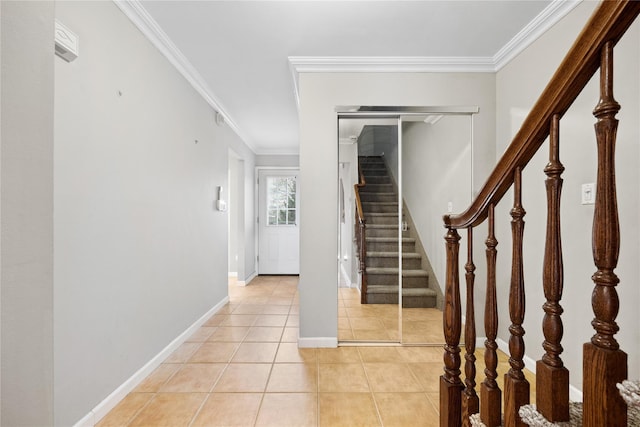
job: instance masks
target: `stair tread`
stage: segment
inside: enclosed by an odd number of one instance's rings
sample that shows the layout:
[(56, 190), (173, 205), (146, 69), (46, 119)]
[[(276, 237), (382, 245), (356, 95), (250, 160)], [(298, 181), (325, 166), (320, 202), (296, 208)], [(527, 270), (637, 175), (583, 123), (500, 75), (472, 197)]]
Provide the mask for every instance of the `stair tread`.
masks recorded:
[(396, 205), (398, 204), (397, 200), (396, 202), (388, 202), (370, 201), (362, 201), (361, 203), (364, 205), (370, 205), (368, 204), (374, 205), (372, 204), (381, 205)]
[[(436, 292), (432, 289), (428, 288), (403, 288), (403, 296), (436, 296)], [(398, 293), (398, 286), (390, 285), (372, 285), (367, 287), (367, 294), (384, 293)]]
[[(389, 242), (391, 243), (396, 242), (399, 240), (395, 237), (366, 237), (366, 241), (377, 242)], [(405, 237), (401, 239), (403, 242), (408, 243), (414, 242), (417, 240), (414, 238), (407, 238)]]
[(380, 217), (398, 216), (398, 213), (396, 212), (371, 212), (369, 213), (365, 212), (365, 216)]
[[(398, 274), (399, 268), (383, 267), (374, 267), (366, 269), (367, 275), (386, 274)], [(424, 270), (416, 269), (403, 269), (403, 277), (423, 277), (428, 276), (428, 272)]]
[[(382, 257), (397, 258), (398, 256), (398, 252), (373, 252), (367, 251), (366, 257)], [(403, 258), (414, 258), (418, 259), (421, 258), (421, 255), (417, 253), (405, 252), (403, 252)]]
[(367, 228), (376, 229), (394, 229), (398, 228), (398, 224), (369, 224), (368, 223)]

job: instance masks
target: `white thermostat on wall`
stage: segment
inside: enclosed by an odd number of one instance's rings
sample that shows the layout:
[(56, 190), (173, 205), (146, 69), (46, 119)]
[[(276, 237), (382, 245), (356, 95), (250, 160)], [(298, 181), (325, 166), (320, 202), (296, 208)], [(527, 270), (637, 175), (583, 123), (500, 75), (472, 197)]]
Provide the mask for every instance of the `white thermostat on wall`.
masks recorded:
[(55, 22), (55, 53), (68, 62), (70, 62), (76, 59), (78, 55), (79, 45), (79, 39), (77, 35), (71, 31), (57, 20)]

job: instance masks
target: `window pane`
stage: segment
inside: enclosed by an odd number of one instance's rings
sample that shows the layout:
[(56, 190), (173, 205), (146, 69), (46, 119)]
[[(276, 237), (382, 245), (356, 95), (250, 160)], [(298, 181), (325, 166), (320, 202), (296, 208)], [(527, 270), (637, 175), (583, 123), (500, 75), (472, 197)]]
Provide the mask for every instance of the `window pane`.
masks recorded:
[(267, 177), (267, 191), (268, 225), (280, 225), (295, 224), (296, 216), (295, 210), (296, 208), (296, 177)]
[(286, 217), (287, 211), (285, 210), (282, 210), (278, 211), (278, 224), (281, 225), (286, 224)]

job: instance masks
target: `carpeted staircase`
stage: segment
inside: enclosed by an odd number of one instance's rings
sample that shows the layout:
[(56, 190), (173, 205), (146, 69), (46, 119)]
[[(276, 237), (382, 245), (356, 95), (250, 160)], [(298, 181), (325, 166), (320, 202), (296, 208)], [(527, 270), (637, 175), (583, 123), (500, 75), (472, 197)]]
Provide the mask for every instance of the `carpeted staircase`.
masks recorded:
[[(360, 196), (366, 223), (366, 243), (367, 303), (374, 304), (398, 304), (399, 263), (398, 220), (398, 197), (391, 177), (381, 157), (359, 157), (360, 166), (366, 182), (365, 186), (360, 189)], [(429, 275), (422, 267), (422, 256), (416, 252), (416, 242), (417, 234), (408, 230), (403, 232), (402, 240), (403, 262), (403, 307), (436, 307), (436, 292), (429, 288)]]

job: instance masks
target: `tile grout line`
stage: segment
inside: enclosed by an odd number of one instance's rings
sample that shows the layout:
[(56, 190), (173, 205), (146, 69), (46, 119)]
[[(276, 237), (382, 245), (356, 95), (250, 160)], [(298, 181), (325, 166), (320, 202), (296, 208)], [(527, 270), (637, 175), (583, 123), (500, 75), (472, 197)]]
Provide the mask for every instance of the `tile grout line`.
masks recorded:
[(369, 379), (369, 375), (365, 366), (364, 359), (361, 352), (358, 347), (357, 351), (360, 358), (360, 362), (366, 378), (370, 396), (373, 402), (378, 420), (380, 426), (382, 427), (383, 423), (379, 407), (375, 397), (371, 382)]
[[(134, 413), (127, 421), (125, 425), (129, 426), (146, 407), (150, 405), (150, 404), (156, 397), (157, 393), (152, 393), (153, 395), (145, 405), (144, 405), (136, 411)], [(104, 419), (106, 418), (106, 414), (103, 418)], [(131, 394), (130, 392), (127, 396)], [(100, 423), (96, 424), (99, 425)]]

